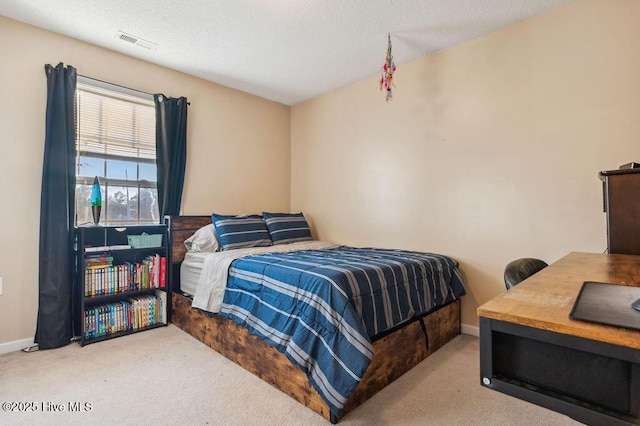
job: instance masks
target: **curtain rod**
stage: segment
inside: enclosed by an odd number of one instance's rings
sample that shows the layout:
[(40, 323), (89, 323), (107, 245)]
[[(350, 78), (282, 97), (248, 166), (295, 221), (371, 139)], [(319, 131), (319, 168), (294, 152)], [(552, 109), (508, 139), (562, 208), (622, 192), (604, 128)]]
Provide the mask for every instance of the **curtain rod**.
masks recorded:
[[(143, 91), (136, 89), (113, 83), (90, 77), (84, 75), (78, 74), (78, 76), (91, 80), (92, 80), (106, 84), (115, 86), (123, 88), (127, 90), (129, 90), (137, 92), (151, 96), (154, 96), (154, 94)], [(187, 102), (187, 105), (190, 106), (190, 102)]]

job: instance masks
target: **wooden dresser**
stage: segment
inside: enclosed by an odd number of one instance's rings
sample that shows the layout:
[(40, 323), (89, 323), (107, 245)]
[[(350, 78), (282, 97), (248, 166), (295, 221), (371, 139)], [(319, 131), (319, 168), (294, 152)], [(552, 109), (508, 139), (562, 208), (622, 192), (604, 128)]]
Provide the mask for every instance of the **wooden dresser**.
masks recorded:
[(640, 255), (640, 168), (634, 169), (625, 169), (600, 172), (600, 178), (603, 182), (604, 210), (606, 212), (608, 252), (612, 254), (631, 254)]

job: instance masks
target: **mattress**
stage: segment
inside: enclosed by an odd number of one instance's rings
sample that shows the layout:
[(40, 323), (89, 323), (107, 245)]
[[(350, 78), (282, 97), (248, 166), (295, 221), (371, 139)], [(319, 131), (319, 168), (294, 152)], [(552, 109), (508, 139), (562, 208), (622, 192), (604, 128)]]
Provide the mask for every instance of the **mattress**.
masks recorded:
[(187, 252), (180, 268), (180, 290), (185, 293), (191, 296), (195, 294), (205, 259), (208, 253), (192, 252)]

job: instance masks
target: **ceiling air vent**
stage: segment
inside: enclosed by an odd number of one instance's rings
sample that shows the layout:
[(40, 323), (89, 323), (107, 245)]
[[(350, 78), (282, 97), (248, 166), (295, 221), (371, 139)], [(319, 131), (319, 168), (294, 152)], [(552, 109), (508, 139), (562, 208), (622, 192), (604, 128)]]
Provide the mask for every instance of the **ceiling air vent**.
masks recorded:
[(117, 38), (128, 43), (132, 44), (148, 49), (153, 49), (158, 46), (157, 44), (126, 33), (118, 30)]

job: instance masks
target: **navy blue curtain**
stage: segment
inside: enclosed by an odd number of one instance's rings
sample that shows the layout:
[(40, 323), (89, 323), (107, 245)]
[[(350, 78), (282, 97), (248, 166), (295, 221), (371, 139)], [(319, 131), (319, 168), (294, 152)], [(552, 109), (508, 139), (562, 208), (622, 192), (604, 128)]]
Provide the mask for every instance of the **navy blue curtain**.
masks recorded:
[(41, 350), (59, 347), (69, 344), (73, 335), (72, 326), (72, 302), (73, 258), (75, 173), (74, 167), (76, 154), (75, 143), (74, 102), (77, 74), (75, 68), (59, 63), (56, 67), (45, 65), (47, 80), (46, 127), (41, 193), (39, 253), (39, 303), (35, 341)]
[(183, 188), (186, 162), (187, 114), (187, 107), (188, 103), (186, 97), (174, 98), (169, 98), (161, 94), (155, 94), (154, 99), (156, 111), (156, 154), (158, 199), (161, 224), (165, 215), (178, 215), (180, 210)]

